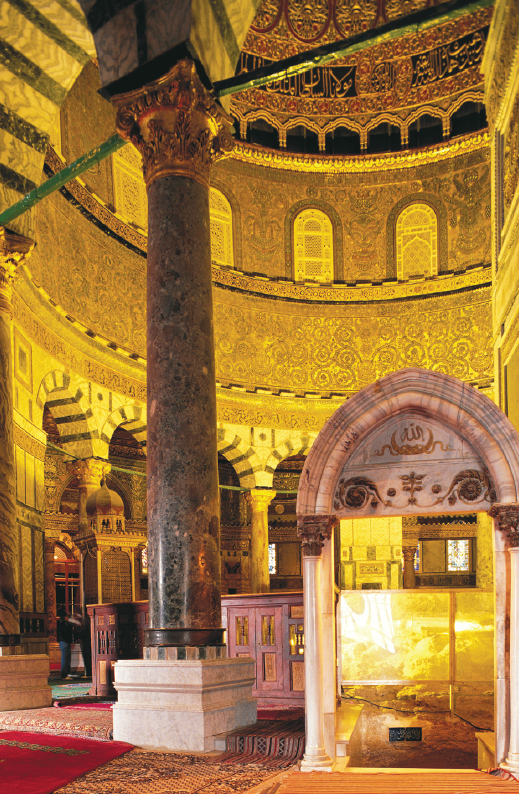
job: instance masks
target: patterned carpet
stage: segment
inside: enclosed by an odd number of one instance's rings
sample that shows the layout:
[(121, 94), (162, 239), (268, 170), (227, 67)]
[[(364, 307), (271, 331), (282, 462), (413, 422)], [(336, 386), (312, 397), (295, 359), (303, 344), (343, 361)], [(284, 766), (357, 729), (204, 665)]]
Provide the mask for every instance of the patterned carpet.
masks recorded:
[(209, 763), (207, 757), (186, 754), (146, 752), (136, 749), (122, 757), (110, 762), (79, 779), (58, 790), (55, 794), (145, 794), (194, 794), (199, 791), (205, 794), (237, 794), (248, 791), (276, 776), (279, 771), (246, 764), (229, 765)]
[(108, 741), (112, 738), (113, 726), (113, 719), (111, 710), (90, 709), (66, 709), (50, 707), (49, 708), (0, 712), (0, 730), (11, 730), (26, 731)]
[(305, 723), (303, 719), (259, 721), (254, 725), (237, 730), (226, 737), (226, 751), (215, 758), (215, 763), (251, 763), (260, 764), (266, 768), (287, 768), (303, 757), (305, 746)]
[(58, 682), (50, 679), (49, 684), (51, 687), (53, 699), (59, 699), (84, 696), (88, 695), (88, 692), (92, 685), (91, 681), (84, 681), (81, 683), (68, 683)]

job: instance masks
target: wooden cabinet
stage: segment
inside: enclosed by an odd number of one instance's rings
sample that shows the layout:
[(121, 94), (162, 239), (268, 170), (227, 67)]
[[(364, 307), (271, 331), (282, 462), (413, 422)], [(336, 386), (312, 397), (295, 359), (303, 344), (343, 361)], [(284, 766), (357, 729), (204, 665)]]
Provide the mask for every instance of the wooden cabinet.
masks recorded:
[(299, 592), (274, 594), (234, 595), (222, 597), (222, 624), (227, 630), (228, 656), (233, 657), (250, 657), (256, 659), (256, 684), (252, 692), (260, 704), (304, 706), (304, 645), (303, 594)]

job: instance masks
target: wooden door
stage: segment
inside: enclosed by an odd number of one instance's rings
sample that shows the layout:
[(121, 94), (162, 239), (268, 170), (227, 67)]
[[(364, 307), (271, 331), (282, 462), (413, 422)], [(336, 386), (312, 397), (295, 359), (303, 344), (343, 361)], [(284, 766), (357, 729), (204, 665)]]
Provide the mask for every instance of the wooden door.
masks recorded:
[(242, 607), (232, 607), (228, 608), (227, 621), (227, 635), (228, 653), (230, 657), (247, 657), (256, 658), (256, 652), (255, 612), (254, 608), (244, 606)]
[(256, 675), (257, 692), (264, 696), (269, 692), (275, 692), (284, 689), (283, 660), (283, 606), (257, 605), (256, 610), (256, 654), (257, 670)]

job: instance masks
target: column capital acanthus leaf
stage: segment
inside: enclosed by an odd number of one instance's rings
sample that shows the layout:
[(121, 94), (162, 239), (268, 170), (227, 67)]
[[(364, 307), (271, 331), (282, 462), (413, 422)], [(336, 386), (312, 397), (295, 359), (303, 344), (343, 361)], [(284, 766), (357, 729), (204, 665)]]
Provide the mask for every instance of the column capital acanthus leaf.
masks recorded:
[(214, 161), (230, 153), (234, 145), (232, 134), (232, 120), (201, 82), (194, 63), (189, 59), (182, 59), (169, 72), (158, 80), (132, 92), (115, 96), (112, 101), (118, 110), (116, 122), (118, 133), (137, 148), (142, 157), (144, 178), (148, 188), (155, 180), (168, 176), (182, 176), (195, 180), (208, 187), (211, 167)]
[(253, 489), (245, 494), (245, 499), (250, 506), (253, 512), (263, 512), (267, 510), (269, 505), (276, 495), (276, 490)]
[(107, 461), (95, 458), (88, 458), (69, 461), (65, 464), (68, 472), (76, 477), (80, 487), (91, 485), (99, 485), (102, 478), (106, 476), (111, 470), (111, 464)]
[(297, 517), (297, 535), (301, 539), (303, 556), (320, 556), (325, 540), (329, 540), (332, 535), (333, 528), (340, 522), (336, 515), (317, 514), (315, 515), (301, 515)]
[(511, 503), (507, 504), (499, 503), (494, 503), (488, 512), (489, 515), (497, 520), (498, 529), (506, 533), (512, 547), (519, 547), (519, 503)]

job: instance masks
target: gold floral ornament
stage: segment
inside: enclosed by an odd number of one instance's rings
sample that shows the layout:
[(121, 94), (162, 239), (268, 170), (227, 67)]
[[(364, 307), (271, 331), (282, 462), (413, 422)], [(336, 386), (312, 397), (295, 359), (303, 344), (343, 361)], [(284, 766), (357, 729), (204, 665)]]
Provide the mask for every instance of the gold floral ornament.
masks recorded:
[(234, 141), (231, 133), (232, 120), (215, 101), (208, 90), (202, 84), (192, 61), (186, 58), (180, 61), (162, 78), (135, 91), (113, 97), (113, 103), (118, 109), (116, 124), (119, 134), (136, 147), (142, 156), (144, 177), (147, 188), (156, 180), (171, 175), (190, 178), (208, 187), (211, 164), (232, 151)]

